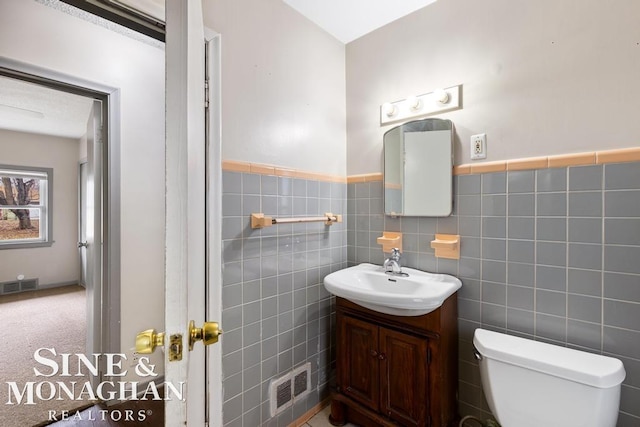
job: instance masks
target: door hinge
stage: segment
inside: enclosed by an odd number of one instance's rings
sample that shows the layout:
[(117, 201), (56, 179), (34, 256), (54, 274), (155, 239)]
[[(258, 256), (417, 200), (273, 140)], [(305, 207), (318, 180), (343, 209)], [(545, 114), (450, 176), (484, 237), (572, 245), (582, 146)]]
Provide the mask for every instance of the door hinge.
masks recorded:
[(427, 364), (430, 365), (432, 359), (432, 355), (431, 348), (428, 348), (427, 351)]
[(205, 108), (208, 108), (209, 106), (209, 80), (207, 79), (206, 78), (204, 82), (205, 96)]

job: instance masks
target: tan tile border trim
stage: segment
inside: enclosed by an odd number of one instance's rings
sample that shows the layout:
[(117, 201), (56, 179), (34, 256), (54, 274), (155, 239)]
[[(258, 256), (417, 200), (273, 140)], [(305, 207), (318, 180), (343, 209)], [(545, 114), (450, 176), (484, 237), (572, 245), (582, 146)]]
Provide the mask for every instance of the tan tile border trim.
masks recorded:
[(493, 172), (542, 169), (572, 166), (581, 166), (597, 164), (619, 163), (640, 161), (640, 147), (631, 148), (599, 151), (527, 158), (493, 162), (477, 163), (465, 164), (454, 166), (453, 175), (462, 175)]
[(233, 161), (226, 160), (222, 162), (222, 170), (225, 171), (239, 172), (250, 173), (251, 171), (251, 164), (249, 163)]
[(600, 152), (596, 152), (596, 164), (616, 163), (625, 162), (640, 161), (640, 148), (630, 148), (624, 149), (612, 150)]
[(587, 153), (583, 153), (562, 155), (550, 156), (548, 158), (548, 167), (551, 168), (561, 167), (574, 166), (590, 165), (595, 164), (596, 156), (596, 152), (589, 152)]
[(548, 157), (538, 157), (534, 158), (516, 159), (507, 161), (507, 170), (509, 171), (537, 169), (543, 169), (548, 167)]
[[(499, 172), (506, 171), (506, 161), (499, 161), (497, 162), (489, 162), (477, 164), (471, 164), (469, 168), (469, 173), (474, 174), (478, 173), (482, 173)], [(455, 174), (455, 167), (454, 172)]]
[(383, 173), (372, 173), (370, 174), (351, 175), (347, 177), (347, 183), (359, 183), (374, 182), (378, 182), (383, 180)]
[[(496, 172), (556, 168), (571, 166), (581, 166), (599, 164), (632, 162), (640, 161), (640, 147), (629, 148), (546, 156), (490, 162), (461, 164), (453, 167), (453, 175), (464, 175)], [(227, 171), (262, 174), (341, 183), (355, 183), (378, 182), (383, 180), (383, 173), (360, 174), (344, 177), (262, 164), (236, 161), (226, 160), (222, 162), (222, 170)]]
[(269, 166), (264, 165), (250, 164), (250, 171), (251, 173), (267, 175), (275, 175), (275, 167)]
[(347, 183), (347, 178), (345, 177), (332, 175), (306, 171), (263, 164), (244, 162), (229, 160), (224, 160), (222, 163), (222, 170), (225, 171), (260, 174), (265, 175), (272, 175), (284, 177), (288, 177), (340, 183)]
[(458, 165), (453, 167), (453, 174), (456, 175), (462, 175), (471, 174), (471, 165), (467, 164), (462, 164), (464, 165)]

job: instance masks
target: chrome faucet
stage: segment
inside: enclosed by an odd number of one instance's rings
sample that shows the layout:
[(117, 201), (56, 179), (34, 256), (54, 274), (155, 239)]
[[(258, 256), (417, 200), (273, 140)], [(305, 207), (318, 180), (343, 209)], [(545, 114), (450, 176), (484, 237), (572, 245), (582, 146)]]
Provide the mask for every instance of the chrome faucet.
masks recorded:
[(390, 257), (385, 260), (383, 265), (385, 273), (395, 275), (403, 275), (400, 261), (401, 256), (398, 248), (393, 248)]

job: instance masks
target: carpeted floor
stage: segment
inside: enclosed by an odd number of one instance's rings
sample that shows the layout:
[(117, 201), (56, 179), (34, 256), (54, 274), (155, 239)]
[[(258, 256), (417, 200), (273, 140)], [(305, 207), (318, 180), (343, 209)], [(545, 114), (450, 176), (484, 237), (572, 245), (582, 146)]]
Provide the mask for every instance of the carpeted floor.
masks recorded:
[[(77, 286), (62, 287), (3, 296), (0, 297), (0, 427), (22, 427), (48, 424), (50, 410), (72, 410), (88, 406), (89, 402), (54, 399), (43, 401), (36, 398), (34, 405), (25, 405), (26, 397), (20, 405), (7, 405), (10, 396), (8, 382), (16, 382), (20, 393), (27, 382), (37, 382), (47, 381), (55, 384), (59, 381), (84, 383), (89, 378), (83, 377), (35, 376), (34, 368), (45, 374), (50, 374), (51, 368), (36, 362), (33, 353), (40, 348), (54, 348), (57, 353), (84, 354), (86, 337), (86, 301), (84, 288)], [(47, 352), (42, 352), (46, 358), (62, 364), (62, 359)], [(71, 372), (77, 371), (77, 363), (71, 358)], [(47, 395), (49, 388), (42, 387), (42, 394)]]

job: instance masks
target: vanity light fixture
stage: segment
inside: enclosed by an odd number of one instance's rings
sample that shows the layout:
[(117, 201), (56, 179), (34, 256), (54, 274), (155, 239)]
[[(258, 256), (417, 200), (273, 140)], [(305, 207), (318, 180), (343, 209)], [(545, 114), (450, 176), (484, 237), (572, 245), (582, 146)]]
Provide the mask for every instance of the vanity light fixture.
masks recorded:
[(388, 123), (396, 122), (422, 116), (426, 116), (442, 112), (456, 110), (462, 108), (461, 101), (461, 93), (462, 85), (458, 85), (446, 88), (437, 89), (432, 92), (416, 96), (410, 96), (403, 100), (392, 102), (386, 102), (380, 106), (380, 124), (384, 125)]

